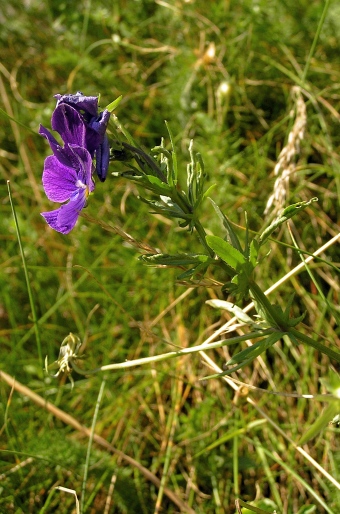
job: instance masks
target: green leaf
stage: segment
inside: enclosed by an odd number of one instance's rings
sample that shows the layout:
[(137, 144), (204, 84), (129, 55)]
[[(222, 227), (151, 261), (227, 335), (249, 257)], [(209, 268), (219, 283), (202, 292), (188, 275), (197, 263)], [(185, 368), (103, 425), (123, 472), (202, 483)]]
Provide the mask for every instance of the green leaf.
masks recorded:
[(239, 273), (233, 277), (230, 283), (226, 284), (226, 286), (230, 293), (231, 294), (235, 295), (238, 299), (242, 299), (249, 296), (249, 278), (253, 270), (252, 265), (248, 262), (246, 262)]
[(108, 105), (105, 109), (109, 111), (110, 113), (114, 111), (117, 106), (118, 106), (121, 101), (123, 97), (121, 94), (120, 96)]
[(144, 188), (153, 192), (158, 195), (163, 196), (168, 196), (171, 190), (167, 184), (163, 182), (157, 177), (153, 175), (146, 175), (142, 174), (139, 170), (131, 165), (129, 165), (130, 170), (120, 173), (120, 175), (130, 180), (132, 180)]
[[(240, 362), (237, 365), (221, 373), (216, 374), (204, 377), (204, 379), (209, 379), (218, 378), (229, 375), (251, 363), (258, 356), (265, 351), (274, 344), (282, 337), (283, 333), (272, 333), (267, 337), (265, 338), (239, 353), (229, 361), (227, 362), (227, 366), (233, 362)], [(263, 330), (263, 335), (267, 334), (269, 330)], [(244, 359), (247, 354), (248, 358)]]
[(249, 251), (249, 261), (253, 267), (254, 269), (258, 263), (257, 259), (258, 257), (259, 249), (260, 247), (258, 241), (255, 239), (253, 239), (250, 244)]
[(195, 275), (199, 274), (203, 275), (206, 271), (210, 263), (211, 262), (207, 261), (199, 264), (177, 276), (177, 280), (184, 280), (193, 278)]
[(228, 219), (223, 213), (215, 202), (210, 198), (209, 199), (222, 223), (227, 232), (227, 235), (228, 239), (232, 246), (240, 252), (243, 253), (243, 251), (237, 235)]
[[(208, 187), (208, 188), (203, 195), (202, 200), (208, 197), (211, 191), (215, 188), (217, 184), (215, 183)], [(211, 198), (210, 201), (212, 201)]]
[(216, 254), (219, 257), (231, 267), (236, 271), (239, 271), (243, 265), (247, 262), (243, 254), (228, 242), (219, 237), (215, 236), (207, 236), (206, 239), (208, 245)]
[(168, 177), (168, 181), (170, 186), (178, 184), (177, 183), (178, 176), (177, 155), (175, 150), (174, 139), (173, 134), (167, 121), (165, 121), (165, 124), (169, 134), (172, 149), (171, 160), (171, 169)]
[(327, 390), (329, 392), (338, 398), (340, 398), (340, 379), (339, 374), (331, 369), (329, 369), (329, 374), (327, 378), (320, 378), (319, 380), (320, 382)]
[(161, 195), (163, 195), (168, 194), (171, 190), (170, 186), (163, 182), (157, 177), (152, 175), (145, 175), (143, 177), (146, 182), (147, 179), (147, 181), (150, 185), (150, 189), (152, 188), (153, 191)]
[(259, 355), (265, 351), (274, 344), (281, 339), (284, 334), (281, 332), (274, 332), (267, 337), (253, 344), (252, 346), (248, 347), (234, 356), (225, 364), (229, 365), (236, 364), (246, 361), (253, 360)]
[(338, 399), (334, 399), (334, 402), (330, 403), (320, 416), (304, 434), (299, 441), (298, 444), (300, 446), (306, 443), (311, 439), (315, 437), (329, 424), (339, 411), (340, 406), (340, 402)]
[(249, 432), (253, 433), (254, 429), (261, 426), (266, 423), (266, 420), (262, 419), (249, 422), (244, 428), (232, 429), (228, 431), (219, 438), (205, 448), (200, 451), (194, 455), (194, 459), (205, 453), (219, 446), (236, 437), (245, 433)]
[[(263, 499), (249, 503), (247, 503), (239, 499), (237, 501), (240, 507), (241, 505), (242, 509), (242, 514), (254, 514), (252, 513), (261, 514), (273, 514), (277, 511), (275, 509), (277, 508), (275, 504), (272, 500), (268, 499)], [(262, 506), (266, 508), (266, 510), (263, 510)], [(269, 508), (272, 510), (267, 510), (267, 508)]]
[(288, 335), (291, 339), (292, 336), (299, 341), (312, 347), (317, 350), (326, 355), (331, 359), (332, 359), (336, 362), (340, 363), (340, 353), (332, 349), (313, 339), (305, 334), (300, 332), (291, 326)]
[(298, 514), (311, 514), (316, 513), (316, 506), (314, 505), (304, 505), (306, 506), (302, 506), (297, 513)]

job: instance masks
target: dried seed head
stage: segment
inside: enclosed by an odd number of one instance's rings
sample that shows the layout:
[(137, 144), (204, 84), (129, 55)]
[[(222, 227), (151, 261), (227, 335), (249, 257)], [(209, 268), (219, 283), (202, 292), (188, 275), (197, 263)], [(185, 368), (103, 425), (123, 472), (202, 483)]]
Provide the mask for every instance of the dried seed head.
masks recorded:
[(293, 117), (295, 112), (295, 121), (292, 129), (288, 136), (288, 140), (286, 145), (282, 150), (279, 155), (277, 163), (274, 169), (274, 174), (277, 178), (274, 185), (273, 193), (269, 198), (264, 213), (266, 214), (270, 213), (275, 216), (284, 206), (289, 190), (289, 179), (294, 174), (296, 167), (296, 158), (300, 152), (300, 144), (304, 137), (307, 120), (306, 107), (302, 97), (301, 90), (297, 85), (292, 88), (292, 94), (295, 98), (295, 107), (292, 113)]

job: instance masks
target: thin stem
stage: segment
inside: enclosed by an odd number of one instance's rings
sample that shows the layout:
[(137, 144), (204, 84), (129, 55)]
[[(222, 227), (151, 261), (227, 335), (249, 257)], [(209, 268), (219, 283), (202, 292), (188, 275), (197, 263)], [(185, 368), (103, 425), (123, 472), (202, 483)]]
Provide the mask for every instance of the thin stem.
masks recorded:
[(234, 495), (237, 497), (239, 494), (239, 446), (239, 439), (237, 434), (233, 438), (233, 475)]
[(199, 220), (195, 218), (194, 221), (194, 225), (199, 237), (199, 239), (201, 243), (204, 247), (205, 249), (212, 258), (214, 257), (214, 251), (207, 245), (206, 238), (206, 233), (204, 229)]
[(203, 350), (219, 348), (228, 345), (241, 342), (250, 339), (256, 339), (273, 333), (274, 329), (270, 328), (265, 330), (250, 332), (250, 333), (225, 340), (218, 341), (207, 345), (206, 343), (193, 347), (183, 349), (155, 356), (142, 358), (124, 362), (111, 364), (103, 366), (90, 370), (84, 370), (78, 367), (74, 360), (70, 360), (70, 363), (73, 369), (78, 373), (84, 375), (91, 375), (103, 371), (124, 369), (150, 363), (152, 363), (170, 359), (193, 353), (199, 352)]
[(35, 305), (34, 299), (30, 283), (24, 250), (22, 244), (21, 236), (18, 222), (14, 205), (12, 197), (10, 185), (10, 181), (8, 179), (7, 184), (9, 197), (16, 230), (19, 245), (23, 266), (26, 283), (30, 304), (36, 339), (39, 361), (41, 368), (43, 368), (43, 361), (40, 334), (37, 315)]
[(85, 492), (89, 466), (90, 462), (91, 448), (92, 448), (93, 438), (95, 431), (95, 427), (98, 415), (100, 405), (103, 395), (105, 384), (105, 378), (101, 384), (101, 385), (97, 400), (94, 414), (92, 422), (91, 430), (89, 439), (84, 470), (84, 474), (83, 478), (82, 487), (80, 507), (80, 514), (84, 514)]
[(315, 34), (306, 63), (303, 72), (302, 79), (302, 83), (304, 84), (308, 73), (311, 61), (312, 58), (315, 51), (316, 45), (318, 41), (324, 22), (330, 4), (330, 0), (326, 0), (325, 3), (323, 11)]

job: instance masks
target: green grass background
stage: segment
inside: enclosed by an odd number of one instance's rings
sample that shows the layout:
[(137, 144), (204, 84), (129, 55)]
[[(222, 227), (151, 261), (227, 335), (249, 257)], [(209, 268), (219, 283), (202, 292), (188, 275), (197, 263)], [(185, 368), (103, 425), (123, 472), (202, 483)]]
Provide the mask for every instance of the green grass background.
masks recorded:
[[(85, 340), (83, 367), (87, 369), (161, 353), (200, 342), (229, 318), (204, 304), (210, 298), (226, 298), (219, 288), (199, 286), (167, 311), (167, 307), (185, 292), (186, 286), (175, 281), (179, 270), (146, 268), (137, 258), (139, 253), (119, 237), (82, 218), (68, 237), (49, 230), (39, 213), (53, 208), (43, 193), (41, 178), (44, 159), (50, 152), (45, 140), (37, 134), (39, 122), (48, 127), (55, 104), (53, 94), (81, 91), (88, 95), (100, 95), (102, 108), (120, 95), (124, 96), (115, 114), (142, 147), (151, 148), (167, 135), (165, 119), (175, 136), (183, 178), (185, 174), (190, 138), (205, 161), (209, 184), (217, 185), (210, 195), (234, 223), (244, 226), (244, 211), (254, 232), (262, 226), (264, 208), (274, 186), (273, 168), (292, 126), (292, 86), (301, 85), (307, 107), (307, 125), (288, 199), (292, 203), (317, 196), (319, 200), (295, 218), (291, 229), (300, 247), (312, 253), (339, 232), (340, 146), (339, 114), (340, 94), (340, 6), (337, 1), (305, 0), (219, 0), (210, 2), (199, 0), (26, 1), (13, 0), (0, 4), (0, 147), (1, 199), (0, 327), (1, 369), (90, 428), (103, 375), (86, 378), (74, 374), (74, 390), (67, 381), (46, 377), (42, 368), (6, 180), (10, 181), (39, 327), (42, 356), (55, 361), (61, 342), (72, 331)], [(211, 372), (198, 355), (105, 375), (105, 387), (94, 430), (121, 451), (142, 464), (197, 513), (234, 513), (236, 497), (248, 502), (258, 499), (261, 509), (283, 513), (340, 512), (340, 492), (268, 422), (251, 425), (262, 415), (221, 380), (200, 381)], [(75, 490), (80, 498), (88, 439), (1, 381), (0, 513), (76, 512), (74, 496), (52, 489), (57, 485)], [(90, 456), (84, 499), (86, 513), (127, 513), (180, 512), (175, 504), (130, 463), (94, 444)], [(110, 176), (104, 184), (98, 183), (85, 213), (104, 222), (120, 226), (133, 237), (168, 253), (199, 250), (198, 240), (161, 217), (150, 214), (135, 185)], [(287, 341), (275, 345), (258, 361), (234, 375), (241, 381), (265, 390), (311, 394), (325, 392), (318, 379), (327, 377), (333, 363), (313, 350)], [(274, 300), (284, 306), (290, 294), (295, 291), (294, 314), (306, 311), (305, 332), (339, 348), (339, 275), (326, 263), (311, 264), (314, 281), (305, 270), (274, 293)], [(320, 401), (284, 397), (256, 391), (250, 394), (266, 415), (296, 443), (319, 416), (324, 406)], [(281, 229), (256, 277), (265, 290), (300, 262), (300, 256), (282, 243), (293, 244), (286, 228)], [(329, 426), (309, 443), (309, 452), (336, 480), (340, 478), (338, 431)], [(207, 230), (223, 237), (219, 221), (207, 201), (200, 215)], [(322, 257), (338, 266), (340, 248), (334, 245)], [(221, 368), (228, 357), (228, 349), (208, 353)], [(309, 54), (326, 4), (328, 9), (315, 50)], [(228, 83), (229, 94), (218, 99), (220, 84)]]

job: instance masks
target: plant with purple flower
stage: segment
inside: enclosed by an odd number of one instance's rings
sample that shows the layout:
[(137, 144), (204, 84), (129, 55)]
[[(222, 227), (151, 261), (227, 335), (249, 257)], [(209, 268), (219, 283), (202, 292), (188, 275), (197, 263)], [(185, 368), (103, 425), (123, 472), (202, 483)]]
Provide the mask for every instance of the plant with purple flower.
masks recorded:
[[(64, 234), (69, 233), (76, 223), (81, 210), (85, 207), (88, 195), (95, 189), (92, 177), (94, 158), (100, 180), (105, 181), (109, 161), (120, 161), (126, 163), (122, 170), (113, 174), (133, 181), (146, 190), (156, 195), (156, 200), (140, 197), (143, 202), (152, 207), (152, 211), (172, 220), (177, 219), (181, 228), (187, 227), (190, 233), (195, 232), (203, 248), (203, 253), (164, 253), (136, 241), (122, 230), (95, 219), (91, 220), (112, 232), (118, 233), (129, 242), (133, 241), (138, 247), (151, 252), (140, 257), (146, 264), (159, 267), (177, 267), (181, 269), (180, 280), (193, 280), (188, 286), (203, 285), (203, 278), (208, 269), (217, 268), (220, 276), (225, 278), (221, 289), (232, 295), (236, 301), (214, 300), (207, 302), (214, 307), (225, 309), (236, 318), (242, 326), (249, 326), (244, 336), (231, 337), (214, 342), (214, 349), (253, 338), (256, 342), (233, 356), (227, 363), (231, 368), (207, 378), (228, 375), (250, 363), (261, 354), (285, 337), (312, 347), (339, 363), (340, 353), (316, 341), (295, 328), (304, 318), (304, 314), (295, 318), (290, 317), (293, 296), (287, 303), (285, 308), (271, 303), (254, 278), (254, 270), (262, 260), (260, 253), (262, 247), (277, 228), (318, 199), (314, 198), (290, 205), (269, 225), (265, 222), (263, 230), (251, 237), (246, 218), (246, 233), (243, 245), (231, 222), (211, 198), (211, 203), (224, 228), (222, 237), (207, 233), (199, 218), (200, 207), (212, 188), (205, 190), (205, 177), (204, 164), (200, 154), (194, 152), (192, 140), (189, 146), (190, 161), (187, 166), (187, 181), (186, 190), (181, 188), (174, 138), (168, 125), (170, 144), (167, 148), (162, 144), (153, 148), (151, 156), (137, 146), (130, 134), (120, 125), (117, 116), (112, 121), (116, 126), (110, 154), (106, 130), (110, 114), (119, 103), (121, 96), (110, 104), (103, 112), (98, 114), (98, 98), (85, 96), (79, 92), (74, 95), (56, 95), (57, 105), (52, 117), (52, 128), (58, 132), (64, 143), (62, 147), (46, 128), (41, 127), (40, 132), (49, 142), (54, 155), (46, 157), (43, 175), (43, 185), (49, 199), (58, 202), (67, 202), (54, 211), (41, 214), (52, 228)], [(56, 376), (63, 372), (70, 373), (72, 368), (80, 374), (91, 374), (100, 371), (118, 369), (173, 358), (190, 353), (205, 351), (210, 338), (202, 345), (126, 362), (110, 364), (90, 371), (83, 371), (76, 363), (80, 340), (71, 334), (63, 341), (59, 359), (51, 366), (59, 369)], [(244, 301), (248, 296), (252, 297), (257, 314), (256, 318), (250, 318), (247, 313), (236, 305), (237, 300)]]

